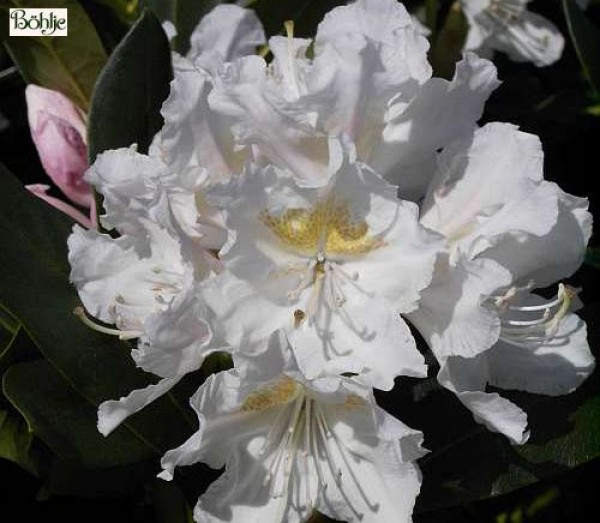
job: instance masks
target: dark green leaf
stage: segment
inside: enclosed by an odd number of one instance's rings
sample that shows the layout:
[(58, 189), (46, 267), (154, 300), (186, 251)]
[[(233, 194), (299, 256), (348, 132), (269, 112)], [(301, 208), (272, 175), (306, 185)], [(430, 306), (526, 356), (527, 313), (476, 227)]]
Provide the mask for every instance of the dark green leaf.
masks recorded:
[(4, 347), (0, 347), (0, 377), (8, 367), (14, 363), (26, 361), (39, 357), (39, 353), (36, 349), (32, 341), (27, 335), (22, 327), (19, 327), (12, 335), (11, 339)]
[(451, 79), (454, 75), (456, 62), (461, 58), (462, 52), (468, 29), (468, 24), (465, 16), (462, 11), (460, 3), (456, 0), (451, 6), (438, 33), (434, 35), (430, 52), (430, 59), (435, 76)]
[(96, 155), (105, 150), (129, 146), (133, 143), (137, 143), (139, 152), (146, 152), (154, 135), (162, 126), (160, 108), (169, 91), (169, 85), (172, 75), (170, 52), (168, 42), (159, 22), (151, 12), (145, 11), (140, 18), (115, 49), (99, 78), (94, 92), (88, 128), (88, 137), (90, 164), (94, 161)]
[(89, 110), (92, 92), (99, 73), (106, 60), (106, 55), (96, 32), (86, 13), (76, 0), (6, 0), (5, 5), (0, 6), (2, 27), (8, 27), (6, 16), (9, 8), (50, 8), (68, 8), (68, 36), (56, 37), (6, 37), (4, 42), (8, 51), (27, 82), (36, 84), (62, 92), (85, 111)]
[[(19, 326), (18, 320), (5, 308), (0, 303), (0, 326), (5, 330), (11, 334), (14, 334), (17, 330)], [(0, 345), (0, 350), (2, 348)]]
[(161, 22), (170, 21), (177, 28), (177, 34), (172, 42), (173, 48), (181, 54), (186, 54), (190, 46), (190, 37), (192, 32), (203, 16), (213, 9), (217, 5), (228, 2), (222, 0), (145, 0), (145, 4), (154, 12)]
[(600, 29), (593, 25), (583, 13), (574, 0), (563, 0), (562, 4), (570, 35), (575, 48), (585, 76), (590, 84), (596, 97), (600, 96)]
[(5, 372), (3, 380), (3, 392), (10, 402), (21, 414), (27, 422), (31, 430), (60, 458), (65, 461), (75, 463), (84, 468), (106, 468), (141, 461), (149, 457), (147, 450), (134, 435), (126, 431), (118, 432), (108, 439), (102, 437), (96, 427), (96, 409), (78, 394), (53, 368), (46, 360), (38, 361), (14, 365)]
[(9, 460), (17, 464), (32, 474), (38, 474), (38, 466), (36, 453), (32, 448), (32, 443), (34, 438), (33, 433), (29, 431), (25, 423), (17, 414), (4, 410), (0, 410), (0, 458)]
[[(0, 166), (0, 243), (11, 248), (0, 249), (0, 300), (19, 318), (25, 331), (42, 353), (71, 387), (94, 408), (102, 401), (117, 398), (148, 384), (149, 377), (135, 368), (129, 356), (128, 346), (110, 337), (91, 330), (80, 322), (73, 314), (74, 308), (79, 305), (77, 294), (69, 283), (69, 268), (66, 249), (66, 240), (72, 226), (70, 219), (30, 194), (6, 169)], [(172, 399), (164, 397), (126, 423), (120, 431), (129, 431), (137, 437), (147, 456), (151, 453), (161, 454), (165, 450), (179, 444), (192, 429)]]

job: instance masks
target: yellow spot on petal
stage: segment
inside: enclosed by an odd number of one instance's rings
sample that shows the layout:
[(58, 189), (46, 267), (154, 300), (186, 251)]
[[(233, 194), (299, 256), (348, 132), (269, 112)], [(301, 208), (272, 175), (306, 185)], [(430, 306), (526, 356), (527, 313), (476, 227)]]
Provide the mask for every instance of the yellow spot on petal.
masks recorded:
[(321, 254), (328, 255), (356, 255), (365, 254), (384, 245), (382, 240), (370, 235), (367, 223), (363, 220), (354, 220), (347, 202), (335, 200), (332, 196), (307, 209), (303, 208), (288, 209), (279, 215), (274, 215), (264, 209), (259, 215), (259, 219), (277, 238), (284, 245), (302, 254), (313, 255)]
[(263, 411), (278, 405), (290, 402), (297, 394), (299, 387), (294, 380), (286, 376), (282, 378), (274, 384), (257, 390), (248, 395), (241, 408), (242, 411)]
[(357, 408), (361, 407), (365, 405), (365, 400), (357, 395), (351, 394), (346, 399), (344, 406), (345, 407), (351, 410)]

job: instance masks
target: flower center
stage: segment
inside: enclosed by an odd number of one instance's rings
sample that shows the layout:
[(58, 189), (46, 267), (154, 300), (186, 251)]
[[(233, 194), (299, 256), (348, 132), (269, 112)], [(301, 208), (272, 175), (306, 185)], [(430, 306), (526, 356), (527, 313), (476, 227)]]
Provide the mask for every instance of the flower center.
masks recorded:
[(343, 288), (347, 284), (357, 285), (358, 273), (347, 273), (342, 266), (344, 261), (366, 254), (385, 245), (382, 239), (370, 234), (368, 224), (363, 220), (358, 220), (353, 217), (348, 203), (330, 195), (310, 208), (293, 208), (276, 215), (264, 209), (259, 215), (259, 219), (275, 237), (280, 244), (308, 259), (305, 263), (295, 263), (277, 272), (285, 276), (298, 275), (298, 285), (287, 294), (289, 302), (296, 302), (307, 287), (312, 289), (304, 309), (296, 309), (293, 313), (296, 328), (306, 320), (312, 321), (317, 313), (323, 296), (328, 307), (332, 309), (341, 307), (347, 300)]
[[(365, 516), (359, 509), (355, 497), (357, 492), (369, 509), (376, 511), (379, 507), (369, 497), (352, 468), (352, 462), (358, 457), (351, 455), (329, 419), (328, 410), (300, 384), (286, 376), (275, 383), (259, 389), (249, 395), (240, 409), (245, 412), (262, 412), (268, 409), (279, 409), (269, 426), (265, 439), (257, 450), (257, 463), (261, 464), (265, 472), (263, 484), (269, 487), (272, 498), (281, 499), (280, 516), (274, 520), (284, 521), (290, 495), (294, 500), (295, 508), (307, 516), (311, 513), (318, 495), (326, 489), (336, 488), (359, 520)], [(366, 402), (358, 396), (349, 395), (344, 403), (337, 404), (339, 409), (350, 410), (362, 408)], [(352, 496), (347, 490), (352, 485)], [(247, 481), (255, 481), (250, 476)]]
[(367, 223), (363, 220), (357, 220), (353, 218), (348, 203), (330, 196), (317, 203), (311, 208), (295, 208), (287, 210), (279, 215), (275, 215), (265, 210), (260, 213), (259, 219), (277, 238), (281, 243), (302, 255), (330, 257), (363, 255), (381, 247), (384, 243), (380, 238), (370, 236)]

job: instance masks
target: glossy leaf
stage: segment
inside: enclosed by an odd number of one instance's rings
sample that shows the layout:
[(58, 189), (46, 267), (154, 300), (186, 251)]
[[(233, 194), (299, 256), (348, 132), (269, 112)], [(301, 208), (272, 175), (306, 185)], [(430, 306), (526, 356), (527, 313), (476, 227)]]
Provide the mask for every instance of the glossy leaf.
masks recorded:
[(169, 83), (172, 77), (170, 50), (166, 36), (158, 20), (150, 11), (145, 11), (113, 52), (99, 78), (92, 102), (88, 128), (88, 139), (90, 163), (94, 161), (97, 154), (105, 150), (126, 147), (136, 143), (140, 152), (146, 152), (155, 133), (161, 128), (163, 120), (160, 114), (160, 108), (169, 91)]
[(33, 439), (34, 439), (33, 433), (29, 431), (26, 425), (23, 421), (17, 414), (4, 410), (0, 410), (0, 458), (9, 460), (17, 464), (32, 474), (38, 474), (38, 466), (36, 453), (32, 448)]
[(574, 0), (563, 0), (562, 4), (570, 35), (584, 73), (593, 90), (596, 97), (600, 96), (600, 28), (596, 27), (586, 16)]
[(4, 372), (5, 370), (14, 363), (26, 361), (38, 358), (39, 354), (30, 338), (28, 337), (23, 328), (19, 326), (12, 335), (9, 341), (2, 346), (0, 346), (0, 377)]
[[(18, 320), (6, 309), (0, 303), (0, 325), (4, 330), (12, 335), (16, 332), (19, 326)], [(2, 346), (0, 346), (1, 351)]]
[(96, 427), (96, 408), (80, 396), (52, 367), (47, 361), (39, 360), (34, 362), (17, 364), (6, 371), (3, 380), (3, 393), (24, 418), (32, 431), (62, 460), (80, 465), (84, 468), (104, 468), (142, 461), (149, 457), (147, 450), (132, 433), (124, 431), (117, 432), (110, 439), (102, 438)]
[[(150, 377), (135, 368), (129, 356), (129, 346), (109, 336), (99, 334), (82, 324), (71, 312), (79, 303), (77, 294), (70, 284), (66, 247), (66, 241), (73, 223), (66, 217), (29, 193), (6, 169), (0, 169), (0, 242), (11, 249), (0, 249), (0, 300), (18, 317), (26, 332), (43, 355), (72, 389), (94, 409), (101, 401), (117, 398), (148, 384)], [(143, 450), (136, 455), (159, 455), (165, 450), (179, 444), (193, 429), (182, 413), (182, 407), (169, 397), (165, 397), (134, 417), (119, 430), (133, 434)]]
[(68, 8), (68, 35), (61, 37), (5, 37), (5, 46), (27, 82), (62, 92), (85, 111), (89, 110), (92, 93), (96, 80), (106, 60), (106, 55), (93, 25), (80, 4), (75, 0), (7, 0), (0, 8), (3, 27), (7, 27), (8, 8)]

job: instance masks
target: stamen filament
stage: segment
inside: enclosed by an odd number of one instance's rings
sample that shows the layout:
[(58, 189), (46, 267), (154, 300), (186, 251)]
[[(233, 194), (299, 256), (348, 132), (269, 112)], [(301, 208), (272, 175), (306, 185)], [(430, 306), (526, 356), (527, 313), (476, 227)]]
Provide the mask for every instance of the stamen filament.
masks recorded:
[(100, 333), (116, 336), (121, 340), (127, 340), (140, 337), (143, 333), (142, 331), (124, 331), (107, 327), (96, 323), (89, 318), (82, 307), (79, 306), (74, 309), (73, 313), (88, 327)]

